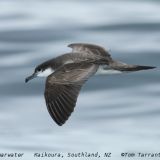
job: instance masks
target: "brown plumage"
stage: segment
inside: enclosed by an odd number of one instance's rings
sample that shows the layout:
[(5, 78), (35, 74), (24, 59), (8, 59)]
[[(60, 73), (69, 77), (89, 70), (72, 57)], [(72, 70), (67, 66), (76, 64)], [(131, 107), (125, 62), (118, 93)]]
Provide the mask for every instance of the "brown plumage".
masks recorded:
[(156, 68), (155, 67), (149, 66), (129, 65), (112, 59), (111, 55), (102, 47), (97, 45), (81, 43), (74, 43), (67, 46), (72, 47), (72, 52), (62, 55), (47, 61), (41, 64), (36, 67), (34, 73), (26, 79), (26, 82), (33, 78), (37, 76), (43, 75), (44, 72), (46, 77), (47, 76), (45, 92), (44, 94), (48, 111), (53, 120), (60, 126), (64, 124), (74, 110), (79, 93), (84, 83), (92, 76), (96, 73), (100, 66), (104, 69), (102, 70), (107, 73), (108, 70), (114, 70), (122, 72), (129, 72), (143, 70)]
[(65, 123), (65, 122), (69, 117), (73, 111), (76, 104), (77, 98), (81, 88), (85, 81), (97, 71), (98, 67), (98, 65), (85, 63), (78, 63), (74, 64), (67, 64), (56, 71), (47, 78), (46, 83), (45, 95), (46, 103), (49, 112), (51, 116), (55, 121), (58, 125), (61, 125)]

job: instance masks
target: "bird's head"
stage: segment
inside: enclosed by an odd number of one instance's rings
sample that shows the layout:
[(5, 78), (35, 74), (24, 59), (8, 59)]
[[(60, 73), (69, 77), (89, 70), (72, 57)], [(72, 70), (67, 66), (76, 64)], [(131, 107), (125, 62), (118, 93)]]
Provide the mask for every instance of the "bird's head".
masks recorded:
[(26, 84), (29, 80), (30, 80), (37, 77), (46, 77), (53, 73), (54, 71), (52, 68), (44, 64), (40, 64), (42, 65), (38, 65), (35, 69), (33, 74), (25, 79)]

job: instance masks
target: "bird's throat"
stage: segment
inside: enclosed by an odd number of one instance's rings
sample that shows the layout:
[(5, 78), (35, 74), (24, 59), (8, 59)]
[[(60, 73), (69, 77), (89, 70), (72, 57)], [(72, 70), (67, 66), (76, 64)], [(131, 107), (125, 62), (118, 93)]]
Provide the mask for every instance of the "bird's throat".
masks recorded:
[(47, 77), (53, 73), (54, 71), (52, 68), (49, 68), (45, 69), (45, 70), (38, 73), (37, 76), (40, 77)]

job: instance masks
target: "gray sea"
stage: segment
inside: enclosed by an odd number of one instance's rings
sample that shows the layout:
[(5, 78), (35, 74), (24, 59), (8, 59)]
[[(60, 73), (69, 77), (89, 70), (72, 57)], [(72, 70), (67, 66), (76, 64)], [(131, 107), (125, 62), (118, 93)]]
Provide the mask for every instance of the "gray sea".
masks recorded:
[[(49, 158), (45, 157), (39, 159), (62, 159), (66, 160), (73, 159), (109, 159), (103, 156), (104, 153), (111, 153), (111, 159), (130, 159), (121, 157), (121, 153), (135, 153), (136, 155), (133, 159), (160, 159), (148, 157), (142, 158), (136, 157), (139, 152), (146, 153), (160, 153), (160, 69), (158, 68), (153, 70), (143, 71), (127, 74), (95, 76), (90, 79), (84, 86), (78, 98), (77, 105), (74, 112), (64, 126), (60, 127), (55, 124), (49, 115), (45, 103), (43, 92), (44, 94), (45, 79), (41, 78), (33, 80), (27, 84), (24, 83), (24, 79), (33, 72), (36, 65), (44, 61), (72, 50), (66, 46), (74, 42), (82, 42), (99, 44), (109, 50), (113, 58), (132, 64), (150, 65), (160, 67), (160, 1), (156, 0), (51, 0), (1, 0), (0, 3), (0, 105), (0, 154), (5, 153), (24, 153), (23, 159), (36, 159), (33, 153), (59, 153), (64, 154), (64, 158), (53, 157)], [(70, 158), (66, 157), (69, 151), (71, 153), (88, 152), (86, 153), (99, 152), (101, 158)], [(7, 157), (0, 157), (0, 159), (12, 159)]]

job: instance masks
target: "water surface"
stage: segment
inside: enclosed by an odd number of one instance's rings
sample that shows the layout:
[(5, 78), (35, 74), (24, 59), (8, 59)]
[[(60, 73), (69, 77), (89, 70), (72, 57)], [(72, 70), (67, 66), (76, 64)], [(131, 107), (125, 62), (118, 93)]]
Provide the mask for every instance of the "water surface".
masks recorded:
[(103, 46), (108, 49), (114, 58), (133, 64), (137, 64), (159, 66), (160, 58), (160, 1), (144, 1), (122, 0), (116, 1), (106, 0), (82, 1), (78, 0), (74, 1), (70, 0), (52, 1), (48, 0), (42, 1), (2, 0), (0, 3), (0, 71), (1, 75), (0, 82), (0, 152), (25, 152), (25, 159), (32, 158), (33, 152), (59, 152), (63, 153), (72, 152), (81, 152), (83, 151), (105, 153), (103, 152), (112, 152), (112, 159), (120, 159), (121, 152), (159, 152), (160, 140), (160, 100), (159, 69), (128, 74), (107, 76), (97, 76), (90, 79), (83, 88), (78, 100), (74, 113), (63, 127), (58, 127), (51, 119), (47, 111), (43, 95), (45, 79), (37, 79), (25, 85), (24, 81), (25, 77), (32, 73), (35, 66), (44, 61), (53, 57), (71, 51), (66, 47), (69, 43), (78, 42), (96, 43)]

